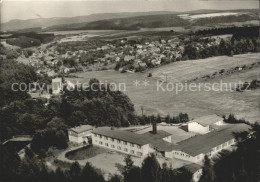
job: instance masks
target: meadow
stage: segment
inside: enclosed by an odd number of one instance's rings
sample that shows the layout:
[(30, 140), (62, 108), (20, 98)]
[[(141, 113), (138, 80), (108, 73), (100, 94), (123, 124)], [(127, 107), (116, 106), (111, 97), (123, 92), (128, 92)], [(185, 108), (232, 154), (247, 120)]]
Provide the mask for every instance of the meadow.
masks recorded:
[[(111, 70), (103, 71), (92, 71), (79, 73), (77, 78), (68, 78), (73, 82), (88, 83), (89, 79), (93, 78), (97, 78), (103, 83), (107, 82), (124, 85), (120, 90), (123, 91), (128, 95), (134, 104), (137, 115), (142, 113), (142, 106), (144, 114), (161, 114), (163, 117), (169, 114), (173, 116), (177, 115), (181, 112), (188, 113), (191, 118), (196, 118), (204, 115), (215, 114), (221, 115), (232, 113), (239, 118), (244, 118), (252, 122), (259, 120), (260, 116), (259, 110), (260, 106), (259, 100), (260, 98), (260, 94), (259, 90), (254, 90), (242, 92), (237, 92), (233, 90), (228, 90), (216, 91), (212, 90), (206, 91), (203, 86), (201, 90), (193, 91), (188, 89), (180, 91), (177, 94), (175, 89), (166, 90), (158, 89), (159, 80), (161, 80), (160, 73), (166, 72), (180, 82), (185, 83), (185, 80), (194, 78), (200, 75), (213, 74), (216, 70), (233, 68), (239, 65), (251, 65), (251, 64), (259, 61), (259, 54), (245, 54), (232, 57), (223, 56), (199, 60), (193, 60), (173, 63), (142, 73), (122, 73)], [(260, 77), (259, 67), (254, 68), (234, 73), (235, 74), (225, 75), (204, 81), (201, 82), (212, 84), (220, 82), (234, 84), (240, 81), (251, 81)], [(146, 77), (150, 71), (153, 75), (153, 77)], [(161, 87), (166, 88), (166, 82)], [(173, 83), (174, 81), (169, 80), (168, 83)], [(136, 80), (138, 84), (136, 85)]]

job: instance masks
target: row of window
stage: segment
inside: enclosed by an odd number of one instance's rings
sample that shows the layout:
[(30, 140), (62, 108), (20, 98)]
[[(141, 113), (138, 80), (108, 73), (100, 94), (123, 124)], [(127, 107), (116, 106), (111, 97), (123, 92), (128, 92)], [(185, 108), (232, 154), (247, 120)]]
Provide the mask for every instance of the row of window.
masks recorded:
[[(129, 150), (130, 152), (130, 154), (136, 154), (140, 156), (142, 156), (142, 153), (140, 152), (136, 152), (133, 150)], [(123, 149), (122, 148), (119, 146), (116, 147), (115, 145), (111, 144), (111, 148), (119, 150)], [(129, 149), (125, 148), (123, 150), (124, 152), (128, 152), (128, 150)], [(103, 142), (101, 141), (99, 141), (99, 145), (103, 145)], [(107, 143), (104, 144), (106, 145), (104, 146), (109, 147), (109, 144)]]
[(175, 155), (179, 155), (184, 157), (185, 156), (189, 158), (190, 158), (190, 155), (177, 152), (175, 152)]
[[(94, 134), (94, 136), (102, 139), (103, 138), (106, 140), (108, 141), (109, 140), (113, 142), (115, 142), (115, 141), (120, 144), (122, 142), (125, 146), (126, 144), (127, 146), (128, 142), (119, 140), (119, 139), (110, 138), (105, 136), (103, 137), (101, 136), (103, 135), (100, 135)], [(135, 146), (135, 144), (131, 143), (129, 143), (130, 146), (133, 147)], [(141, 150), (141, 146), (140, 145), (136, 145), (139, 150), (140, 148)]]

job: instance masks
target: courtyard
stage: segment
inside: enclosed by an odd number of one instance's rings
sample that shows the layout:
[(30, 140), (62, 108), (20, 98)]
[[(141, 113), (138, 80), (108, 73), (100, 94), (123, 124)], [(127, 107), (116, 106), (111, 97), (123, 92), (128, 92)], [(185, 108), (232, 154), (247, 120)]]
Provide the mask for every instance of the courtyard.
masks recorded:
[[(125, 165), (124, 160), (124, 159), (127, 155), (123, 153), (115, 152), (111, 152), (111, 150), (105, 148), (89, 145), (87, 146), (72, 148), (66, 151), (64, 151), (56, 158), (60, 161), (71, 163), (75, 161), (79, 162), (80, 166), (85, 166), (86, 163), (89, 162), (94, 166), (97, 168), (101, 169), (104, 173), (105, 174), (112, 174), (119, 173), (122, 166)], [(190, 162), (185, 161), (177, 159), (169, 159), (165, 158), (160, 154), (156, 154), (158, 162), (159, 162), (161, 166), (163, 163), (167, 163), (168, 166), (172, 166), (173, 169), (179, 168), (185, 165), (190, 164)], [(139, 158), (139, 157), (132, 156), (132, 160), (134, 161), (134, 165), (139, 166), (141, 166), (143, 161), (144, 157)]]

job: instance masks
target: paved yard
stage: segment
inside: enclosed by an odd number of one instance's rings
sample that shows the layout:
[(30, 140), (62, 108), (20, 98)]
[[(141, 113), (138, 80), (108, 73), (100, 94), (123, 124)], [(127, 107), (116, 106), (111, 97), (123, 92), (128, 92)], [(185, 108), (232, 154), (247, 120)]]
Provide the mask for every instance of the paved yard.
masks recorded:
[[(94, 166), (100, 169), (105, 173), (107, 174), (112, 173), (110, 174), (120, 173), (117, 167), (117, 166), (124, 165), (124, 159), (126, 156), (126, 154), (116, 152), (115, 154), (109, 153), (109, 150), (99, 147), (95, 147), (92, 149), (96, 149), (99, 148), (98, 151), (94, 157), (92, 152), (90, 156), (85, 155), (81, 157), (82, 159), (83, 160), (71, 160), (65, 157), (66, 153), (73, 150), (82, 148), (78, 146), (67, 150), (62, 152), (57, 158), (58, 160), (71, 163), (75, 161), (78, 161), (81, 166), (85, 166), (86, 163), (89, 162)], [(189, 164), (189, 162), (184, 161), (177, 159), (167, 159), (161, 156), (157, 156), (157, 159), (160, 164), (167, 163), (167, 164), (172, 166), (173, 170), (175, 168), (179, 168), (187, 164)], [(132, 160), (134, 161), (134, 165), (139, 166), (141, 166), (144, 158), (141, 158), (132, 156)], [(84, 156), (85, 158), (84, 160), (83, 158)], [(84, 148), (83, 151), (84, 153)]]

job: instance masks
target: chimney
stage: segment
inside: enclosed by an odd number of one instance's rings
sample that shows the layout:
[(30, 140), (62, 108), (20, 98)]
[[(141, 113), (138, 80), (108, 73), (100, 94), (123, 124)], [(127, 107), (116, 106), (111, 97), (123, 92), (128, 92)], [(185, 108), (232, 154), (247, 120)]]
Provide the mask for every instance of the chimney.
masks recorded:
[(157, 123), (154, 121), (152, 124), (153, 129), (152, 132), (153, 134), (157, 134)]

